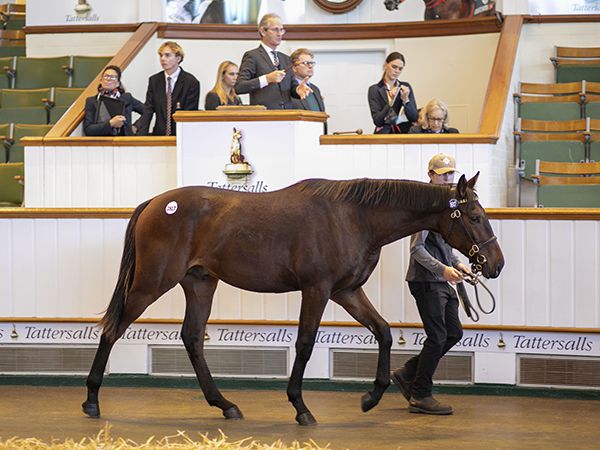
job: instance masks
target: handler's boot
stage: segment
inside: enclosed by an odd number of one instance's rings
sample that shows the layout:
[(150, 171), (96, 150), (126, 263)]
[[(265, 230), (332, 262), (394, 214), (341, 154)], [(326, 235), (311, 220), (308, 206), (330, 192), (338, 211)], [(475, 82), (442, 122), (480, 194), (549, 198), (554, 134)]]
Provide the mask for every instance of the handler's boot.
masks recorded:
[(404, 368), (400, 368), (395, 370), (390, 373), (390, 378), (393, 383), (397, 386), (407, 401), (410, 401), (412, 388), (412, 382), (408, 380), (405, 376), (405, 372)]
[(431, 396), (420, 398), (410, 397), (408, 410), (412, 413), (418, 413), (436, 415), (449, 415), (453, 413), (453, 408), (449, 405), (445, 405), (441, 404), (435, 399)]

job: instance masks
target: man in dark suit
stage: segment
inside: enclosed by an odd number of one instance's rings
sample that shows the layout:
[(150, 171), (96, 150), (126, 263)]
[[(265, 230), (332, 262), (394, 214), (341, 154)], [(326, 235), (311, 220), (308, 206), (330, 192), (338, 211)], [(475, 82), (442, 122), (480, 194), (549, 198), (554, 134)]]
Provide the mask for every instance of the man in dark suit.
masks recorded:
[[(149, 78), (149, 82), (143, 114), (138, 124), (138, 135), (145, 135), (151, 134), (156, 136), (175, 135), (176, 129), (172, 114), (178, 110), (198, 110), (200, 87), (198, 80), (191, 74), (183, 70), (180, 65), (184, 57), (183, 49), (175, 42), (167, 41), (160, 46), (158, 52), (163, 70)], [(156, 118), (153, 130), (149, 133), (150, 122), (155, 114)]]
[(250, 105), (263, 105), (268, 109), (293, 109), (290, 92), (292, 88), (292, 81), (291, 60), (289, 56), (277, 50), (285, 32), (280, 17), (275, 14), (265, 14), (258, 25), (258, 30), (261, 40), (259, 47), (246, 52), (243, 56), (235, 89), (238, 94), (250, 94)]
[[(293, 85), (303, 83), (308, 87), (309, 91), (308, 95), (302, 99), (295, 96), (292, 92), (292, 102), (294, 109), (298, 109), (325, 112), (325, 108), (323, 99), (320, 90), (317, 85), (309, 81), (314, 74), (314, 67), (317, 63), (314, 59), (314, 55), (309, 49), (301, 48), (294, 51), (291, 55), (292, 67), (294, 75)], [(324, 127), (324, 133), (327, 134), (327, 125), (325, 122)]]

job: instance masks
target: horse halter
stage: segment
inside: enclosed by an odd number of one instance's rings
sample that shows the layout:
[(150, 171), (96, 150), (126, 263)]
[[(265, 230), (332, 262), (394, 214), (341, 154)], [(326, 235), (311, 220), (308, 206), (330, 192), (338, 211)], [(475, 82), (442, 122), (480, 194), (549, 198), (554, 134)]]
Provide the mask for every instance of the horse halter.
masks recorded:
[(453, 225), (457, 220), (471, 241), (472, 245), (468, 253), (471, 264), (471, 271), (475, 274), (481, 273), (484, 265), (487, 261), (487, 257), (479, 252), (487, 245), (497, 239), (497, 238), (494, 234), (488, 239), (480, 243), (475, 240), (469, 230), (466, 226), (462, 217), (462, 214), (459, 208), (459, 204), (465, 204), (477, 200), (476, 195), (473, 200), (461, 199), (463, 200), (450, 199), (449, 206), (452, 211), (450, 215), (451, 220), (448, 231), (449, 236), (452, 231)]

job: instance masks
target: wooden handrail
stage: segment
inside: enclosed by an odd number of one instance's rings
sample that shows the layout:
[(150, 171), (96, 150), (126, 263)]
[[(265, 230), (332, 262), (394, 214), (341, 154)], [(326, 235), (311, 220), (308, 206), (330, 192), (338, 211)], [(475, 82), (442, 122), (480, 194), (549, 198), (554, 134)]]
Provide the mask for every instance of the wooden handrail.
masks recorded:
[(579, 94), (583, 92), (583, 81), (578, 82), (558, 83), (532, 83), (520, 82), (520, 94), (533, 94), (548, 95), (571, 94)]
[(586, 131), (587, 128), (586, 119), (581, 119), (566, 121), (556, 121), (534, 120), (522, 119), (520, 127), (521, 131), (561, 132)]
[(24, 145), (32, 147), (41, 147), (45, 146), (54, 147), (61, 147), (65, 146), (72, 147), (76, 146), (79, 147), (141, 147), (176, 147), (176, 136), (135, 136), (95, 137), (46, 137), (25, 137), (20, 140)]
[(178, 111), (172, 116), (176, 122), (203, 122), (240, 121), (298, 121), (321, 122), (326, 122), (329, 116), (323, 112), (303, 110), (227, 110), (208, 111)]
[[(95, 78), (81, 94), (67, 111), (57, 122), (51, 130), (47, 133), (47, 137), (62, 137), (69, 136), (77, 126), (84, 118), (85, 99), (88, 97), (96, 95), (101, 73)], [(157, 28), (157, 23), (143, 23), (137, 29), (130, 38), (115, 56), (111, 59), (107, 65), (118, 65), (123, 71), (154, 34)]]
[(351, 145), (416, 144), (463, 144), (461, 143), (493, 144), (497, 142), (498, 136), (493, 136), (481, 134), (364, 134), (362, 135), (322, 135), (320, 138), (320, 145)]
[[(129, 218), (133, 212), (133, 208), (37, 208), (17, 207), (15, 208), (0, 208), (0, 219), (13, 218), (41, 219), (52, 218), (68, 218), (72, 219), (87, 218), (107, 219), (120, 218)], [(510, 208), (486, 208), (486, 214), (490, 219), (501, 220), (573, 220), (577, 221), (584, 220), (600, 221), (600, 209), (592, 208), (533, 208), (514, 207)]]
[(503, 25), (499, 40), (482, 110), (479, 129), (480, 134), (488, 135), (499, 137), (503, 118), (510, 87), (523, 21), (523, 16), (506, 16)]

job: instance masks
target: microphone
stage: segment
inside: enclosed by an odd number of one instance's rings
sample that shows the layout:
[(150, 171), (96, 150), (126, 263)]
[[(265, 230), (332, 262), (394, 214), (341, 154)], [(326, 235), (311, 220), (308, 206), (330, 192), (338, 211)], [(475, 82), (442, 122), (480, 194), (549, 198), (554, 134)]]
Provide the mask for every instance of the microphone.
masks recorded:
[(361, 135), (363, 134), (363, 130), (359, 128), (360, 129), (358, 129), (351, 131), (337, 131), (333, 132), (333, 135), (339, 135), (354, 134)]

